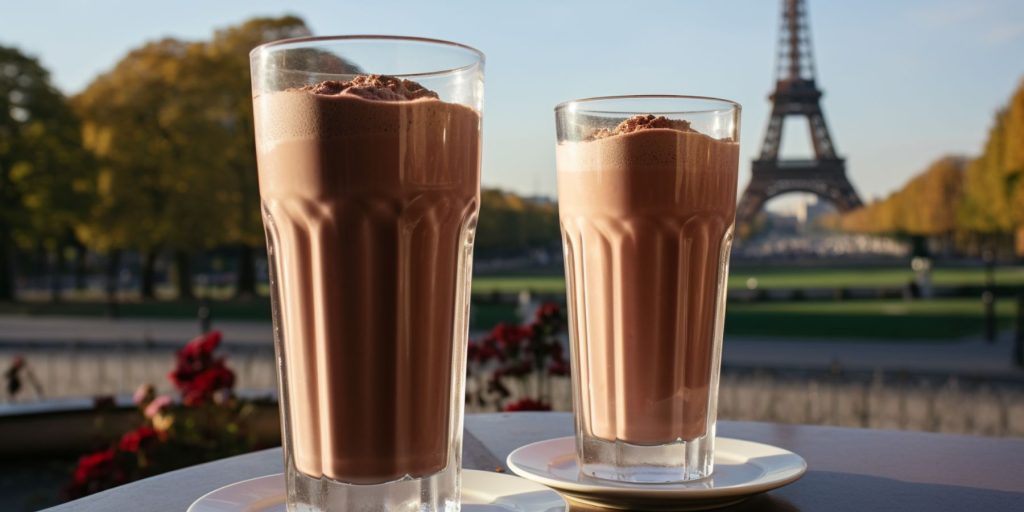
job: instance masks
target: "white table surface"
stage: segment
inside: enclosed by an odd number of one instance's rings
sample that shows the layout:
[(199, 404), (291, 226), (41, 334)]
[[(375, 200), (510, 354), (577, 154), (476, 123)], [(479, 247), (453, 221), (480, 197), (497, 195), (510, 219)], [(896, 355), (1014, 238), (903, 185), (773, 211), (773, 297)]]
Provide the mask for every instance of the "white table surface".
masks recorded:
[[(842, 512), (925, 510), (938, 512), (1024, 510), (1024, 438), (1001, 439), (911, 432), (724, 421), (718, 423), (718, 435), (768, 443), (794, 451), (808, 460), (809, 472), (797, 482), (722, 511), (817, 511)], [(280, 447), (203, 464), (138, 481), (49, 509), (54, 512), (183, 512), (195, 499), (212, 490), (237, 481), (281, 472), (283, 464)], [(572, 435), (572, 416), (568, 413), (504, 413), (466, 416), (465, 468), (492, 470), (503, 465), (507, 454), (521, 445), (545, 439)], [(596, 509), (573, 506), (573, 511), (591, 511)]]

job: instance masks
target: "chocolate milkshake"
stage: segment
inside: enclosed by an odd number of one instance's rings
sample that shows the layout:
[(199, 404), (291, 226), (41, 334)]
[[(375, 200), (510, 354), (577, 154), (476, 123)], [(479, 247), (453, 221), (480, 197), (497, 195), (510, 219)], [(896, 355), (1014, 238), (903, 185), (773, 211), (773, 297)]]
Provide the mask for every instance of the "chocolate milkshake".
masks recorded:
[(467, 320), (466, 298), (473, 235), (479, 204), (480, 114), (470, 107), (444, 101), (414, 82), (386, 76), (362, 75), (348, 81), (326, 81), (304, 87), (260, 94), (254, 97), (260, 191), (270, 259), (275, 322), (282, 364), (282, 392), (289, 395), (284, 413), (288, 455), (298, 471), (308, 476), (358, 484), (374, 484), (435, 474), (459, 459), (452, 451), (454, 431), (461, 428), (462, 378)]
[[(565, 254), (576, 384), (577, 425), (582, 431), (585, 457), (589, 441), (651, 446), (690, 442), (712, 434), (724, 304), (724, 289), (735, 214), (739, 144), (729, 139), (719, 140), (694, 130), (688, 122), (651, 115), (636, 115), (611, 128), (599, 129), (578, 141), (562, 141), (557, 148), (559, 207)], [(674, 464), (667, 454), (662, 464)]]

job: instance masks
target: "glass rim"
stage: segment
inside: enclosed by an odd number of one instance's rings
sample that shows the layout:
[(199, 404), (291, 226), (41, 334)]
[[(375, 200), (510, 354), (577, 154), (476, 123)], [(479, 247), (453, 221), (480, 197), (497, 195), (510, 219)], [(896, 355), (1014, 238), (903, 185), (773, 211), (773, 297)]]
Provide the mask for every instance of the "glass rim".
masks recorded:
[[(714, 113), (723, 113), (731, 111), (739, 111), (743, 108), (738, 102), (718, 97), (691, 95), (665, 94), (640, 94), (636, 95), (621, 95), (599, 96), (570, 100), (557, 104), (554, 109), (556, 113), (568, 110), (593, 114), (664, 114), (672, 115)], [(655, 111), (647, 110), (642, 111), (636, 110), (603, 110), (571, 108), (587, 104), (618, 100), (645, 100), (643, 99), (682, 100), (696, 100), (720, 104), (723, 108), (718, 108), (687, 110), (659, 110)]]
[(353, 41), (388, 41), (414, 43), (421, 43), (464, 50), (475, 58), (472, 62), (463, 66), (433, 71), (415, 73), (393, 74), (388, 76), (406, 77), (436, 76), (461, 72), (485, 64), (485, 53), (469, 45), (446, 40), (413, 36), (404, 36), (373, 34), (353, 34), (351, 35), (316, 36), (307, 36), (283, 39), (267, 42), (254, 47), (249, 53), (250, 58), (258, 54), (276, 49), (275, 47), (292, 46), (299, 48), (313, 45), (310, 43), (323, 43)]

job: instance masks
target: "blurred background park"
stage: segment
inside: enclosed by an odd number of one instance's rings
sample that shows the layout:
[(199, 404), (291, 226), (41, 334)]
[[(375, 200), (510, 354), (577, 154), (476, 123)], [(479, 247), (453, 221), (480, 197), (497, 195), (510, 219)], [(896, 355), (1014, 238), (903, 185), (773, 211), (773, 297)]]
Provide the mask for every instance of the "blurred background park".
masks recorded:
[[(108, 17), (86, 3), (27, 4), (8, 9), (0, 22), (0, 364), (5, 384), (0, 404), (0, 497), (19, 510), (30, 510), (158, 472), (277, 443), (274, 368), (266, 256), (259, 208), (247, 53), (262, 42), (312, 34), (395, 33), (452, 39), (478, 47), (488, 55), (482, 206), (475, 250), (468, 411), (571, 408), (565, 364), (564, 283), (554, 176), (553, 104), (576, 97), (645, 92), (688, 93), (727, 97), (743, 103), (741, 189), (759, 164), (841, 165), (850, 191), (807, 178), (757, 188), (732, 254), (720, 418), (934, 431), (993, 436), (1024, 436), (1024, 12), (1013, 0), (825, 3), (735, 1), (728, 2), (557, 3), (403, 3), (378, 6), (309, 2), (285, 11), (271, 2), (184, 2), (165, 16), (146, 3), (110, 2)], [(819, 100), (835, 154), (823, 156), (813, 117), (797, 116), (774, 128), (777, 153), (766, 159), (773, 112), (794, 80), (826, 92)], [(788, 36), (797, 38), (797, 53), (787, 51)], [(786, 67), (798, 53), (796, 75)]]

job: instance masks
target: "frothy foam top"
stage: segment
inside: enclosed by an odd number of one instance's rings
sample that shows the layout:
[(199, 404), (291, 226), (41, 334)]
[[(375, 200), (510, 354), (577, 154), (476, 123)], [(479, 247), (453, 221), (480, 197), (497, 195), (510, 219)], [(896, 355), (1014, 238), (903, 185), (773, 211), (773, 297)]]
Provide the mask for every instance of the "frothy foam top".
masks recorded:
[(403, 79), (392, 76), (371, 74), (372, 75), (359, 75), (351, 80), (345, 81), (330, 80), (304, 86), (297, 89), (318, 95), (327, 96), (354, 95), (364, 99), (382, 101), (405, 101), (425, 98), (438, 99), (438, 94), (413, 81)]
[(351, 80), (345, 81), (330, 80), (255, 96), (257, 147), (259, 151), (267, 151), (280, 141), (312, 137), (320, 139), (387, 134), (407, 136), (418, 141), (422, 139), (418, 134), (436, 133), (448, 135), (453, 126), (471, 122), (474, 130), (479, 128), (479, 113), (464, 104), (443, 102), (436, 93), (415, 82), (385, 75), (359, 75)]
[(652, 129), (669, 129), (684, 132), (694, 132), (689, 122), (684, 120), (677, 120), (669, 119), (664, 116), (655, 116), (651, 114), (641, 114), (628, 118), (620, 123), (613, 129), (601, 128), (590, 135), (586, 140), (596, 140), (604, 138), (627, 134), (643, 130)]

